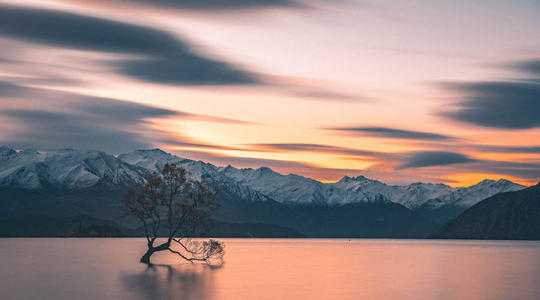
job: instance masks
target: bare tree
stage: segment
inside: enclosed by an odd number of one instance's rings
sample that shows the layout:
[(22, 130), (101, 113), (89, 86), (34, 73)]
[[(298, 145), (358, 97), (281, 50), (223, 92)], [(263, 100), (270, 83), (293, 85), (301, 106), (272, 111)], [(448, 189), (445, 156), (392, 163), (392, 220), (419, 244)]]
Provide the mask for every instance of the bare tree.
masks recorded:
[[(167, 163), (160, 174), (154, 173), (146, 184), (130, 191), (123, 197), (121, 208), (124, 216), (134, 217), (143, 224), (148, 247), (147, 251), (139, 260), (144, 263), (150, 264), (150, 257), (157, 251), (169, 251), (188, 261), (221, 262), (224, 254), (224, 244), (215, 240), (201, 241), (189, 239), (191, 235), (208, 225), (209, 217), (214, 210), (219, 207), (215, 197), (216, 192), (209, 188), (206, 182), (188, 179), (185, 169)], [(158, 237), (167, 238), (164, 242), (156, 243)]]

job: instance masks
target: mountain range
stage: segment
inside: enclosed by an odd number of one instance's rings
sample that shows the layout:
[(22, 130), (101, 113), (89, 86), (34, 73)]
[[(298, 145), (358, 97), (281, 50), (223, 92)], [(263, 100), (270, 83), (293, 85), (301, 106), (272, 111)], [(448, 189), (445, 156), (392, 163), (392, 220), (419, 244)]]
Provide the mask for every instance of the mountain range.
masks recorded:
[(307, 236), (374, 237), (423, 237), (482, 200), (499, 193), (522, 190), (524, 186), (505, 180), (485, 180), (468, 187), (454, 188), (444, 184), (414, 183), (407, 185), (390, 185), (363, 176), (353, 177), (346, 176), (336, 183), (326, 183), (294, 174), (282, 175), (266, 167), (241, 169), (230, 166), (221, 167), (205, 162), (181, 158), (158, 149), (135, 151), (117, 156), (98, 151), (82, 151), (67, 149), (44, 153), (29, 149), (17, 151), (7, 147), (0, 147), (0, 219), (14, 219), (36, 215), (61, 218), (83, 215), (108, 221), (118, 222), (117, 206), (123, 194), (131, 187), (145, 182), (149, 175), (162, 169), (166, 163), (173, 163), (186, 169), (191, 177), (204, 179), (217, 189), (221, 206), (213, 217), (223, 224), (255, 224), (280, 226)]
[(540, 240), (540, 183), (535, 186), (522, 190), (497, 194), (486, 199), (473, 206), (456, 218), (445, 224), (439, 229), (430, 235), (429, 238), (472, 239), (515, 239)]

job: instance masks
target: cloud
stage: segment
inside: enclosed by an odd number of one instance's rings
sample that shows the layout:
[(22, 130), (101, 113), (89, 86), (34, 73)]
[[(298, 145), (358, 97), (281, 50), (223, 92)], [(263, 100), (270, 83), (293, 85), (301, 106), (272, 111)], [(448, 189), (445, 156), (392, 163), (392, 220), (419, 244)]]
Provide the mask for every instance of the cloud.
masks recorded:
[(191, 159), (198, 159), (216, 164), (220, 166), (233, 165), (240, 168), (250, 168), (269, 167), (281, 173), (286, 174), (291, 173), (298, 174), (312, 178), (317, 178), (321, 180), (337, 180), (347, 174), (359, 174), (363, 170), (345, 169), (338, 169), (326, 168), (302, 162), (282, 160), (259, 158), (223, 155), (221, 154), (202, 151), (178, 150), (180, 151), (170, 151), (181, 157), (187, 157)]
[[(177, 116), (178, 112), (170, 110), (113, 99), (87, 96), (64, 92), (43, 89), (23, 87), (0, 81), (0, 93), (3, 97), (18, 98), (10, 104), (5, 102), (0, 105), (0, 116), (3, 124), (14, 127), (0, 135), (2, 143), (21, 148), (29, 147), (47, 150), (53, 150), (66, 147), (74, 147), (86, 149), (93, 149), (98, 148), (105, 151), (118, 152), (152, 146), (152, 136), (159, 136), (161, 132), (146, 128), (147, 119)], [(35, 106), (44, 107), (38, 110)]]
[(133, 0), (132, 2), (147, 4), (154, 6), (160, 6), (183, 9), (200, 10), (240, 10), (261, 8), (270, 7), (302, 7), (306, 6), (301, 1), (295, 0)]
[(433, 133), (416, 131), (405, 130), (385, 127), (338, 127), (334, 128), (327, 128), (331, 130), (358, 133), (372, 136), (390, 138), (406, 139), (423, 140), (451, 140), (456, 139), (450, 136)]
[(523, 153), (540, 154), (540, 146), (510, 146), (488, 145), (475, 145), (474, 148), (483, 151), (487, 152), (508, 153)]
[(509, 175), (520, 178), (533, 179), (536, 183), (540, 177), (540, 162), (519, 162), (497, 161), (479, 161), (478, 163), (470, 165), (469, 170), (474, 172), (480, 169), (486, 172), (494, 174), (504, 174)]
[(415, 168), (437, 166), (443, 166), (471, 162), (476, 161), (463, 154), (453, 152), (435, 151), (420, 151), (411, 153), (406, 159), (405, 163), (397, 167), (398, 170), (411, 168)]
[(296, 97), (309, 99), (313, 100), (317, 100), (337, 102), (354, 102), (365, 101), (368, 99), (359, 95), (349, 94), (342, 92), (340, 92), (329, 90), (309, 88), (304, 89), (300, 88), (296, 90), (291, 90), (287, 92)]
[(201, 114), (197, 114), (179, 111), (177, 111), (177, 116), (178, 116), (184, 120), (196, 121), (201, 122), (209, 122), (225, 124), (251, 125), (258, 125), (258, 123), (228, 118), (222, 117), (213, 116)]
[(132, 55), (132, 58), (119, 58), (112, 64), (120, 73), (145, 81), (168, 84), (195, 85), (255, 84), (260, 82), (258, 76), (248, 71), (243, 70), (226, 62), (220, 61), (197, 54), (188, 44), (174, 37), (167, 32), (152, 28), (72, 13), (50, 10), (0, 5), (0, 35), (31, 42), (74, 49)]
[(440, 113), (442, 116), (462, 122), (488, 127), (504, 129), (528, 129), (540, 126), (540, 83), (518, 82), (478, 82), (466, 84), (452, 84), (451, 88), (466, 94), (465, 99), (455, 104), (453, 110)]
[(530, 182), (538, 182), (540, 175), (540, 161), (515, 162), (491, 160), (474, 160), (470, 162), (462, 164), (449, 165), (439, 168), (430, 168), (431, 174), (437, 174), (443, 176), (446, 174), (494, 174), (511, 176), (517, 178), (524, 179)]
[(330, 181), (336, 181), (340, 179), (345, 175), (352, 176), (364, 175), (370, 178), (376, 178), (394, 184), (406, 184), (420, 180), (428, 182), (452, 182), (452, 180), (444, 179), (436, 177), (423, 176), (418, 174), (406, 174), (398, 172), (381, 172), (374, 170), (328, 168), (302, 162), (246, 157), (236, 157), (201, 151), (170, 151), (179, 156), (211, 162), (217, 165), (224, 166), (232, 164), (236, 167), (245, 168), (258, 168), (263, 166), (272, 168), (277, 172), (284, 174), (293, 173), (319, 180)]
[(540, 75), (540, 59), (536, 59), (532, 60), (528, 60), (510, 63), (506, 66), (523, 72), (528, 72), (536, 75)]
[(462, 100), (452, 105), (451, 109), (448, 109), (438, 114), (450, 119), (470, 124), (487, 127), (512, 130), (536, 128), (540, 126), (540, 60), (530, 60), (506, 64), (506, 68), (517, 70), (527, 74), (532, 74), (537, 76), (532, 78), (522, 78), (511, 81), (481, 81), (466, 83), (456, 83), (450, 82), (441, 85), (446, 88), (461, 94)]
[(270, 151), (285, 152), (319, 152), (335, 154), (342, 154), (354, 156), (380, 158), (387, 158), (394, 157), (391, 153), (387, 153), (375, 151), (363, 150), (319, 144), (299, 143), (260, 143), (258, 144), (247, 144), (246, 146), (250, 147), (249, 149), (260, 151), (265, 151), (272, 152)]
[(77, 148), (92, 149), (99, 147), (105, 151), (120, 152), (132, 149), (149, 147), (150, 145), (146, 142), (136, 133), (127, 130), (107, 128), (110, 126), (119, 126), (123, 127), (128, 124), (134, 125), (142, 121), (135, 116), (131, 122), (122, 122), (114, 121), (108, 116), (101, 116), (101, 123), (96, 123), (94, 117), (81, 113), (77, 114), (56, 112), (21, 110), (10, 110), (1, 112), (2, 115), (22, 124), (29, 129), (20, 131), (11, 135), (3, 142), (14, 147), (29, 148), (38, 148), (46, 150), (51, 150), (76, 146)]
[(16, 101), (10, 101), (0, 102), (0, 117), (6, 126), (13, 126), (13, 129), (5, 130), (0, 136), (0, 141), (11, 146), (21, 148), (29, 147), (47, 150), (53, 150), (65, 147), (73, 147), (85, 149), (96, 149), (118, 153), (135, 149), (151, 147), (166, 141), (179, 145), (208, 148), (217, 146), (198, 143), (189, 138), (177, 135), (173, 137), (166, 131), (150, 128), (149, 123), (150, 119), (174, 118), (225, 123), (242, 123), (242, 121), (195, 114), (172, 110), (115, 99), (100, 97), (95, 97), (66, 92), (37, 88), (25, 87), (6, 82), (0, 81), (0, 93), (3, 97), (16, 98)]

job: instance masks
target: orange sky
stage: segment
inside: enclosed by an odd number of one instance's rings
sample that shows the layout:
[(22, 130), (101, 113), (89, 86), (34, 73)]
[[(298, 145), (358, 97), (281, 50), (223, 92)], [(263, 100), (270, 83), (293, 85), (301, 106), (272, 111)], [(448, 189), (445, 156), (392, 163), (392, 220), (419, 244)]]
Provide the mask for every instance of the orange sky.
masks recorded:
[[(231, 164), (240, 167), (268, 166), (282, 173), (297, 173), (324, 181), (337, 181), (344, 175), (363, 175), (387, 182), (400, 183), (419, 181), (444, 182), (456, 186), (473, 184), (485, 178), (506, 178), (529, 186), (540, 180), (540, 120), (539, 87), (540, 43), (540, 7), (536, 1), (479, 1), (457, 4), (440, 1), (406, 3), (399, 1), (358, 2), (354, 1), (261, 1), (249, 6), (245, 1), (232, 0), (230, 7), (221, 7), (218, 2), (210, 1), (204, 5), (187, 4), (167, 6), (165, 1), (28, 1), (23, 8), (18, 1), (0, 1), (0, 14), (17, 17), (18, 26), (10, 26), (9, 20), (0, 23), (0, 105), (0, 144), (19, 148), (28, 147), (47, 150), (69, 146), (76, 148), (92, 148), (118, 153), (141, 148), (158, 147), (184, 157), (201, 159), (221, 165)], [(127, 102), (116, 115), (109, 110), (90, 112), (84, 105), (102, 98)], [(130, 60), (163, 61), (159, 67), (133, 64)], [(85, 142), (67, 133), (72, 127), (91, 138)], [(79, 30), (75, 35), (64, 28)]]

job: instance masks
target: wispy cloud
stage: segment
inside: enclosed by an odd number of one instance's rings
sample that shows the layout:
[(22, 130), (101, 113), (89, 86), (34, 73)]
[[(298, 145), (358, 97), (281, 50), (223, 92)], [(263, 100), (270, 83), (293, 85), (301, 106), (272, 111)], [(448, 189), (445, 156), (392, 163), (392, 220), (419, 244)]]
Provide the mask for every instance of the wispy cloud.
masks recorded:
[(419, 174), (411, 174), (400, 172), (383, 172), (371, 169), (349, 169), (329, 168), (307, 163), (292, 161), (270, 159), (232, 156), (224, 155), (212, 152), (185, 150), (173, 151), (172, 152), (181, 157), (185, 157), (195, 159), (199, 159), (205, 161), (209, 161), (221, 166), (231, 165), (242, 168), (258, 168), (263, 166), (271, 168), (283, 174), (293, 173), (325, 181), (337, 181), (346, 175), (351, 176), (365, 175), (371, 178), (376, 178), (389, 183), (398, 184), (406, 184), (420, 180), (428, 182), (453, 182), (452, 180), (431, 176), (426, 176)]
[(502, 129), (516, 130), (540, 127), (540, 78), (540, 60), (530, 60), (521, 62), (509, 64), (510, 68), (516, 69), (527, 74), (535, 74), (532, 78), (522, 78), (510, 81), (480, 81), (464, 83), (449, 82), (442, 84), (443, 87), (462, 94), (462, 100), (452, 105), (450, 109), (445, 109), (440, 115), (453, 120), (480, 126)]
[[(29, 147), (52, 150), (67, 147), (73, 147), (87, 149), (98, 149), (107, 151), (118, 152), (154, 146), (166, 142), (187, 145), (204, 148), (208, 148), (212, 146), (198, 143), (189, 138), (177, 135), (172, 136), (166, 131), (153, 128), (150, 124), (150, 120), (168, 118), (186, 119), (196, 121), (243, 124), (242, 121), (196, 114), (150, 106), (116, 99), (89, 96), (66, 92), (46, 89), (26, 87), (0, 81), (0, 96), (18, 100), (16, 102), (0, 102), (0, 117), (9, 124), (16, 124), (15, 128), (3, 133), (0, 137), (1, 142), (17, 147)], [(36, 109), (36, 102), (40, 102), (39, 109)]]
[(405, 163), (397, 167), (398, 170), (402, 169), (413, 168), (429, 167), (436, 166), (444, 166), (448, 165), (464, 163), (473, 162), (474, 160), (465, 155), (458, 153), (453, 152), (435, 151), (421, 151), (417, 152), (414, 152), (407, 156)]
[(326, 128), (329, 130), (339, 131), (352, 133), (371, 136), (387, 138), (407, 139), (418, 140), (452, 140), (456, 138), (449, 136), (435, 133), (415, 131), (407, 130), (385, 127), (361, 127), (342, 127)]
[(482, 151), (486, 152), (507, 153), (523, 153), (540, 154), (540, 146), (512, 146), (490, 145), (474, 145), (473, 148)]
[[(198, 10), (241, 10), (262, 8), (271, 7), (279, 7), (292, 8), (305, 7), (304, 1), (292, 0), (134, 0), (130, 2), (145, 4), (153, 6), (161, 6), (171, 8)], [(117, 1), (120, 2), (124, 1)]]
[(259, 151), (280, 152), (316, 152), (334, 154), (342, 154), (352, 156), (357, 156), (361, 158), (386, 158), (393, 157), (392, 153), (387, 153), (375, 151), (364, 150), (320, 144), (298, 143), (261, 143), (257, 144), (250, 144), (244, 145), (251, 149)]
[(67, 12), (4, 5), (0, 5), (0, 35), (36, 43), (74, 49), (133, 55), (132, 58), (118, 59), (111, 64), (122, 74), (142, 80), (156, 83), (189, 85), (255, 84), (259, 82), (257, 75), (226, 62), (204, 56), (195, 52), (186, 42), (182, 41), (165, 31), (147, 27)]

